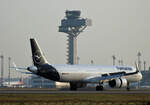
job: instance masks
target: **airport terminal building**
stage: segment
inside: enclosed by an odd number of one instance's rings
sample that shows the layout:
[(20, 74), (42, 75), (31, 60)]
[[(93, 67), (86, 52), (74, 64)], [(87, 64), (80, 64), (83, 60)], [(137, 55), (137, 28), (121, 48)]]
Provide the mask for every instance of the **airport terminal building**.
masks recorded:
[(29, 78), (31, 78), (30, 83), (31, 88), (56, 88), (56, 83), (55, 82), (44, 78), (39, 76), (33, 75)]
[(140, 83), (141, 88), (142, 87), (145, 87), (150, 88), (150, 70), (146, 70), (148, 71), (142, 71), (142, 75), (143, 77)]

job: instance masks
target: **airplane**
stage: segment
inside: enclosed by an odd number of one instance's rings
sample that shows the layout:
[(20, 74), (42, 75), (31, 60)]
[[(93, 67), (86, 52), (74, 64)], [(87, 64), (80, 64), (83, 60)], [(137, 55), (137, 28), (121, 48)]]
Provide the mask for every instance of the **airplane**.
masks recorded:
[[(69, 82), (70, 84), (70, 90), (76, 91), (79, 88), (84, 88), (89, 83), (94, 83), (98, 84), (96, 87), (96, 91), (100, 91), (104, 90), (104, 88), (103, 84), (107, 82), (111, 88), (125, 88), (125, 86), (127, 90), (130, 90), (130, 83), (139, 81), (142, 79), (142, 75), (136, 63), (136, 67), (126, 66), (108, 66), (88, 65), (82, 65), (76, 64), (72, 65), (66, 64), (58, 65), (50, 64), (47, 60), (43, 54), (43, 53), (35, 38), (30, 38), (31, 49), (32, 53), (33, 66), (30, 66), (26, 68), (21, 68), (13, 67), (17, 70), (19, 70), (23, 72), (23, 73), (32, 74), (38, 75), (51, 80), (58, 82)], [(25, 72), (21, 70), (26, 70)]]
[(24, 83), (23, 82), (23, 78), (20, 78), (19, 81), (15, 81), (7, 82), (3, 82), (3, 86), (6, 87), (22, 87)]

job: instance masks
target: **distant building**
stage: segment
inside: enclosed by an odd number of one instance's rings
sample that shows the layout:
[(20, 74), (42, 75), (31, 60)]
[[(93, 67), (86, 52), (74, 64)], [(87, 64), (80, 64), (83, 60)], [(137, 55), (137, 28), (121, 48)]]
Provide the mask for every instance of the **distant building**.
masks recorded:
[(17, 88), (21, 88), (25, 87), (22, 76), (19, 80), (15, 81), (4, 81), (2, 86), (5, 87), (10, 87)]
[(56, 88), (56, 83), (53, 81), (40, 77), (40, 76), (33, 75), (31, 76), (31, 80), (30, 84), (32, 88)]
[(141, 81), (140, 84), (141, 87), (149, 87), (150, 89), (150, 70), (145, 70), (147, 71), (142, 71), (142, 76), (143, 76)]

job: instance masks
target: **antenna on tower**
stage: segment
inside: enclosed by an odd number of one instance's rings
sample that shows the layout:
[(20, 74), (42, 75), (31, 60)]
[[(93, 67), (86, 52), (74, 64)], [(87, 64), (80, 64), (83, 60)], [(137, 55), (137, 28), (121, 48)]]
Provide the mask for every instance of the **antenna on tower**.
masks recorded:
[(63, 32), (69, 35), (67, 36), (68, 38), (68, 43), (67, 43), (68, 45), (67, 50), (68, 48), (67, 54), (68, 52), (67, 58), (68, 56), (67, 63), (68, 64), (77, 64), (77, 37), (87, 26), (91, 26), (92, 25), (92, 21), (89, 19), (82, 18), (80, 17), (81, 11), (74, 10), (72, 11), (68, 11), (68, 10), (64, 13), (66, 14), (65, 18), (61, 20), (61, 26), (59, 26), (59, 32)]

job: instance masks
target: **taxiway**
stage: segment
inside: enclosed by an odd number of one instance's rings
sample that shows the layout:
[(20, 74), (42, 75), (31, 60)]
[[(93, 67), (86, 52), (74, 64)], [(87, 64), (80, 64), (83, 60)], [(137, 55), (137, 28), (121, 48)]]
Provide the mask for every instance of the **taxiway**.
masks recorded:
[(114, 89), (101, 91), (97, 91), (90, 89), (92, 90), (88, 89), (90, 90), (85, 89), (84, 91), (84, 89), (80, 89), (77, 91), (71, 91), (67, 89), (62, 90), (58, 89), (50, 89), (34, 88), (0, 88), (0, 94), (62, 94), (66, 93), (71, 94), (84, 94), (89, 93), (87, 94), (91, 93), (92, 95), (92, 93), (96, 94), (94, 93), (105, 94), (150, 94), (150, 89), (143, 89), (145, 88), (139, 89), (133, 89), (129, 91), (124, 90)]

